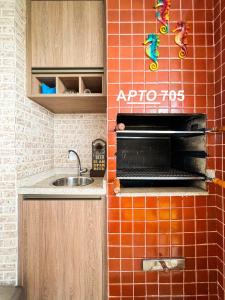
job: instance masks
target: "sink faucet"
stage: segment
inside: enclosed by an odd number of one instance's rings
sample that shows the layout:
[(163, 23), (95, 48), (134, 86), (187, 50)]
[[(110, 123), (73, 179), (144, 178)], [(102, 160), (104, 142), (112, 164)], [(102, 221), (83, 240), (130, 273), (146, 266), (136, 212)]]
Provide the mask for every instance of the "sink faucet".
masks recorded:
[(83, 168), (82, 170), (81, 166), (81, 162), (79, 156), (75, 150), (69, 150), (68, 153), (68, 159), (71, 160), (76, 160), (77, 158), (78, 164), (78, 176), (81, 176), (82, 174), (87, 172), (87, 168)]

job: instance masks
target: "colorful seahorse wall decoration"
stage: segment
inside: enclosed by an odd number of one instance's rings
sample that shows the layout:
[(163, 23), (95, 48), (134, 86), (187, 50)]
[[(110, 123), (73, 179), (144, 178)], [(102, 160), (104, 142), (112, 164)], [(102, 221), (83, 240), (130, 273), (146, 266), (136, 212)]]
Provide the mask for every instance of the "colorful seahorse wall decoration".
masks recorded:
[(181, 21), (177, 23), (177, 27), (172, 31), (175, 33), (175, 43), (181, 48), (178, 55), (181, 60), (187, 56), (187, 46), (188, 44), (187, 37), (189, 29), (189, 28), (186, 23), (187, 22)]
[(167, 34), (169, 31), (169, 24), (168, 26), (169, 18), (169, 12), (171, 4), (171, 0), (156, 0), (156, 4), (155, 4), (154, 8), (157, 9), (156, 16), (157, 20), (162, 24), (160, 28), (160, 32), (163, 34)]
[(144, 45), (148, 45), (147, 46), (145, 50), (146, 54), (153, 62), (149, 65), (150, 70), (154, 71), (158, 70), (158, 60), (159, 54), (158, 50), (159, 44), (159, 36), (156, 34), (151, 33), (151, 34), (148, 35), (146, 40), (144, 43)]

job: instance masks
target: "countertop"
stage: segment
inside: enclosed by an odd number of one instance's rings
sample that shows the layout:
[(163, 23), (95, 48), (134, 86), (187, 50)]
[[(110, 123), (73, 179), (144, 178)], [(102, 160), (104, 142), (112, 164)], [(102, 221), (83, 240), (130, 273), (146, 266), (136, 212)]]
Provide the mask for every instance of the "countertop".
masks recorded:
[[(24, 195), (28, 198), (58, 198), (56, 197), (65, 198), (77, 197), (82, 198), (100, 198), (106, 195), (106, 180), (103, 178), (93, 178), (94, 182), (90, 184), (85, 186), (71, 187), (57, 187), (52, 185), (52, 182), (60, 178), (70, 176), (74, 176), (74, 170), (71, 168), (56, 168), (48, 171), (25, 178), (19, 181), (17, 191), (19, 195)], [(87, 174), (82, 175), (85, 176), (89, 176), (88, 172)]]
[(197, 187), (154, 187), (156, 188), (150, 187), (151, 188), (146, 187), (144, 188), (121, 188), (120, 192), (115, 196), (120, 197), (138, 197), (143, 196), (141, 197), (148, 196), (193, 196), (204, 195), (208, 195), (208, 191), (202, 189)]

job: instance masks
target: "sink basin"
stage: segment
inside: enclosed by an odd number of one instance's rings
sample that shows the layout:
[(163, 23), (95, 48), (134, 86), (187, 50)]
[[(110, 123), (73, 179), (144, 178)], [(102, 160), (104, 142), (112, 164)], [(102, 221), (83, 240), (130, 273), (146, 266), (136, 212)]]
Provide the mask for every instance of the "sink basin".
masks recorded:
[(85, 186), (90, 184), (94, 182), (94, 179), (87, 177), (65, 177), (55, 180), (52, 184), (55, 186), (66, 186), (70, 187), (77, 186)]

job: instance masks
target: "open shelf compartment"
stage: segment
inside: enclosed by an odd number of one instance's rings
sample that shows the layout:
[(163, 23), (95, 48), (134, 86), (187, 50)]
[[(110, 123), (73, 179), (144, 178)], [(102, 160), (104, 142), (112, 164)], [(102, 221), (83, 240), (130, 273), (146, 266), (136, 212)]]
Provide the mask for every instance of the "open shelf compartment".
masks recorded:
[(103, 77), (100, 75), (94, 75), (90, 76), (88, 75), (85, 75), (81, 76), (81, 87), (80, 92), (86, 94), (102, 94), (103, 92)]
[[(43, 75), (39, 75), (37, 76), (33, 76), (32, 81), (32, 93), (34, 94), (43, 95), (41, 85), (44, 84), (50, 88), (56, 88), (56, 77), (49, 75), (41, 76)], [(56, 91), (57, 93), (57, 90)]]
[[(34, 73), (32, 77), (31, 95), (28, 97), (44, 107), (54, 113), (106, 113), (106, 96), (104, 95), (103, 80), (104, 74), (89, 74), (91, 73), (84, 74), (76, 73), (78, 74), (65, 73), (61, 74), (57, 73), (49, 74), (38, 74)], [(42, 93), (41, 84), (43, 83), (50, 88), (55, 88), (55, 93)]]
[(79, 93), (79, 77), (65, 76), (59, 76), (58, 79), (58, 92), (59, 94), (70, 95), (75, 95)]

